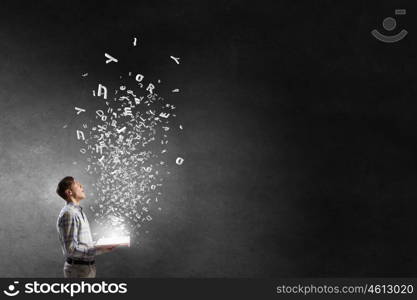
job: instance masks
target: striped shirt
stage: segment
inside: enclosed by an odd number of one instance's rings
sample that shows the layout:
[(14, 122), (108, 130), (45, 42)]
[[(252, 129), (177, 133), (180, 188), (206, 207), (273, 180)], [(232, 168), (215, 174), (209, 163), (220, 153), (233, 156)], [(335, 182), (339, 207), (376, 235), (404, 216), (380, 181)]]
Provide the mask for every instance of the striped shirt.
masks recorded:
[(97, 252), (94, 246), (91, 234), (89, 223), (86, 216), (83, 211), (81, 206), (69, 201), (62, 209), (57, 220), (57, 229), (63, 254), (65, 258), (71, 258), (77, 260), (90, 261), (94, 260), (95, 256), (102, 253), (95, 253)]

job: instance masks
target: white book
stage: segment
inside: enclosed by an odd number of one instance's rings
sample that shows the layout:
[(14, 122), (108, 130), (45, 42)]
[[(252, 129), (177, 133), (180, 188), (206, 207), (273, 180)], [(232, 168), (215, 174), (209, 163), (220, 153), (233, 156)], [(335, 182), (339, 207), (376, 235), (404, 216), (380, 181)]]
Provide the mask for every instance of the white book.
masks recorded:
[(102, 238), (97, 241), (96, 246), (110, 246), (114, 245), (121, 246), (125, 246), (130, 247), (130, 236), (115, 236), (117, 237), (112, 237)]

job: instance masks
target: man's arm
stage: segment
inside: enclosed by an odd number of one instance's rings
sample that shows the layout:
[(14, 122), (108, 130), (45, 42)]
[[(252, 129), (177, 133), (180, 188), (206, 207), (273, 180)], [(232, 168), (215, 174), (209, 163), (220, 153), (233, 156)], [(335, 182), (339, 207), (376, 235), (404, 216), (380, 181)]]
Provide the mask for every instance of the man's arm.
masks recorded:
[(95, 254), (96, 256), (99, 255), (110, 252), (119, 245), (102, 245), (100, 246), (95, 246), (96, 252)]
[(78, 238), (78, 228), (79, 224), (77, 219), (75, 215), (67, 211), (62, 216), (60, 224), (60, 228), (64, 241), (65, 248), (68, 254), (73, 257), (83, 259), (90, 258), (95, 256), (97, 251), (95, 247), (89, 247), (85, 245), (79, 243)]

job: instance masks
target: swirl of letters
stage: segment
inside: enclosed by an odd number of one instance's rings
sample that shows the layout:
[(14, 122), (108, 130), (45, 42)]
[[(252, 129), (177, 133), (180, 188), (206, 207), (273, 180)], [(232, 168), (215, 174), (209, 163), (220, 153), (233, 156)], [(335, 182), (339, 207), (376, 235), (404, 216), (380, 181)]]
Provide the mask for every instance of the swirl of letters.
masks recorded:
[[(143, 74), (129, 72), (123, 81), (112, 90), (103, 82), (98, 82), (92, 92), (92, 96), (100, 101), (101, 107), (94, 112), (94, 119), (77, 127), (75, 136), (80, 144), (80, 153), (85, 157), (86, 163), (85, 171), (97, 179), (94, 185), (96, 191), (94, 203), (90, 208), (94, 215), (94, 221), (101, 227), (108, 227), (120, 234), (130, 234), (139, 235), (143, 224), (151, 221), (156, 212), (162, 210), (159, 201), (162, 194), (161, 189), (165, 175), (170, 174), (167, 161), (165, 157), (168, 151), (169, 135), (172, 131), (171, 120), (176, 117), (175, 112), (176, 107), (168, 102), (157, 93), (157, 86), (160, 80), (156, 83), (148, 82)], [(105, 64), (117, 63), (118, 59), (105, 52)], [(85, 108), (75, 107), (76, 116), (86, 112)], [(181, 157), (177, 157), (175, 163), (180, 166), (185, 160)], [(179, 65), (179, 57), (169, 57)], [(176, 88), (171, 91), (177, 94), (180, 89)], [(81, 77), (87, 77), (89, 73), (85, 73)], [(182, 124), (176, 127), (183, 130)], [(134, 38), (134, 47), (138, 39)]]

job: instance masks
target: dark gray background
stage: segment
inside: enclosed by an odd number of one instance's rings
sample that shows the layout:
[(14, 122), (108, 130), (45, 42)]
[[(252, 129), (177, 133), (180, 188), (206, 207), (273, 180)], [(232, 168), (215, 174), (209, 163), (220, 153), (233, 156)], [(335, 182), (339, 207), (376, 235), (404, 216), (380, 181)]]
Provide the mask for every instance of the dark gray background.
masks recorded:
[[(153, 220), (139, 248), (123, 249), (97, 257), (97, 277), (219, 277), (416, 276), (416, 136), (416, 79), (415, 14), (409, 1), (359, 1), (345, 5), (339, 1), (282, 1), (245, 3), (241, 1), (204, 2), (200, 1), (127, 2), (117, 1), (60, 1), (2, 1), (0, 5), (0, 277), (62, 277), (63, 259), (55, 227), (56, 218), (64, 203), (55, 193), (56, 184), (64, 175), (74, 175), (91, 190), (92, 180), (83, 171), (83, 166), (71, 163), (81, 159), (70, 126), (67, 131), (61, 128), (74, 114), (74, 106), (88, 105), (84, 91), (89, 91), (79, 76), (86, 72), (104, 77), (103, 52), (118, 53), (120, 57), (129, 57), (133, 67), (167, 82), (166, 89), (180, 87), (181, 93), (168, 99), (178, 107), (177, 115), (185, 130), (172, 138), (173, 160), (176, 154), (185, 157), (185, 163), (166, 178), (162, 213)], [(398, 44), (384, 44), (371, 37), (370, 31), (375, 28), (382, 30), (382, 19), (394, 15), (394, 8), (408, 8), (407, 16), (396, 17), (399, 29), (406, 28), (411, 33)], [(129, 71), (129, 65), (121, 63), (113, 67), (115, 73)], [(139, 36), (139, 49), (131, 50), (132, 36)], [(182, 57), (178, 67), (169, 59), (170, 55)], [(85, 205), (94, 199), (86, 198)]]

